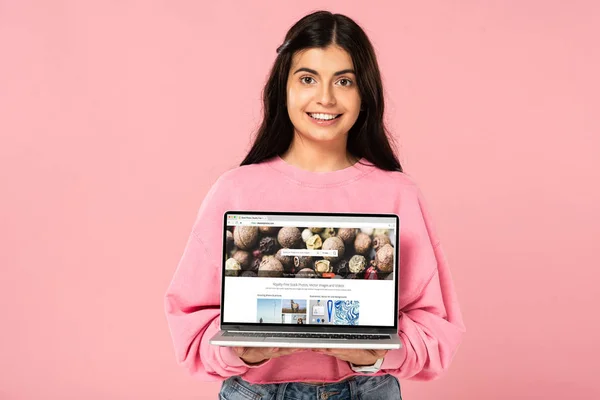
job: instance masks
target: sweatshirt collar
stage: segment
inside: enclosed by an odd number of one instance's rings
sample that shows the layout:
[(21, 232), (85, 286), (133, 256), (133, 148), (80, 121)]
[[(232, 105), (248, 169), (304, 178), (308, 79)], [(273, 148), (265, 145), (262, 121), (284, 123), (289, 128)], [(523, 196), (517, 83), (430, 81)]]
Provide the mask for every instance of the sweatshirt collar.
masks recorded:
[(338, 185), (354, 181), (362, 177), (373, 170), (376, 167), (364, 158), (359, 159), (354, 165), (336, 171), (318, 172), (314, 172), (302, 169), (288, 163), (278, 155), (264, 162), (268, 166), (283, 174), (296, 182), (306, 186), (320, 187)]

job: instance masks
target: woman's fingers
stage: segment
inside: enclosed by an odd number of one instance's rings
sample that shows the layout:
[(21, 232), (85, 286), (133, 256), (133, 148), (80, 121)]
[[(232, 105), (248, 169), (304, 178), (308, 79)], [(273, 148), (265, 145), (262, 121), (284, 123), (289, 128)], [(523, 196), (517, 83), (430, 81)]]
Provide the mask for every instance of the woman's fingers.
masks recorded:
[(307, 349), (289, 348), (273, 348), (251, 347), (232, 347), (233, 351), (237, 354), (238, 357), (242, 358), (246, 361), (253, 362), (257, 362), (271, 358), (275, 358), (301, 351)]
[(282, 348), (284, 349), (279, 349), (278, 353), (277, 351), (278, 356), (280, 356), (294, 353), (300, 350), (301, 349), (289, 348)]

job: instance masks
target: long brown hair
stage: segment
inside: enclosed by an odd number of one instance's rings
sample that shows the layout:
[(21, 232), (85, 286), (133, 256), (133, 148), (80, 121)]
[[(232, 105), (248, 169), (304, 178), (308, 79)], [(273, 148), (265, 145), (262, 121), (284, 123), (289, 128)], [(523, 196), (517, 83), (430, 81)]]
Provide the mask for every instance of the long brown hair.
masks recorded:
[(294, 135), (294, 129), (286, 109), (286, 86), (293, 55), (298, 51), (309, 48), (324, 48), (330, 45), (337, 45), (349, 53), (352, 59), (357, 77), (357, 84), (360, 94), (362, 109), (357, 120), (348, 133), (347, 150), (353, 156), (365, 159), (381, 169), (393, 171), (402, 171), (402, 167), (390, 145), (390, 140), (383, 120), (384, 112), (384, 98), (381, 77), (373, 46), (360, 26), (346, 16), (325, 11), (317, 11), (304, 17), (294, 24), (287, 33), (283, 44), (277, 49), (278, 53), (263, 92), (263, 119), (251, 148), (241, 165), (254, 164), (286, 152), (291, 143)]

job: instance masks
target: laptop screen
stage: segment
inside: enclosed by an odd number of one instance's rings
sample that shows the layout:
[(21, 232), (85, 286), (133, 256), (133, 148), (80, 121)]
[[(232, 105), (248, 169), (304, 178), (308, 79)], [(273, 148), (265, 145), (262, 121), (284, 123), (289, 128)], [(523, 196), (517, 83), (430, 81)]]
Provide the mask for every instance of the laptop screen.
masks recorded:
[(398, 219), (395, 215), (276, 213), (227, 212), (225, 216), (224, 261), (224, 272), (222, 300), (222, 322), (233, 324), (274, 324), (359, 326), (370, 327), (393, 327), (397, 318), (396, 311)]

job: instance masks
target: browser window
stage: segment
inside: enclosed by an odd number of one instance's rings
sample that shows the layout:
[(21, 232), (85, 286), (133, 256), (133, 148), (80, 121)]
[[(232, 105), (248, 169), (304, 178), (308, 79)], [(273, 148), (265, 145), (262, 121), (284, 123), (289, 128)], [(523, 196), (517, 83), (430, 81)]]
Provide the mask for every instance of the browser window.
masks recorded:
[(396, 254), (398, 228), (395, 217), (373, 216), (228, 214), (226, 220), (223, 322), (246, 324), (282, 324), (394, 326), (394, 318), (397, 261)]

